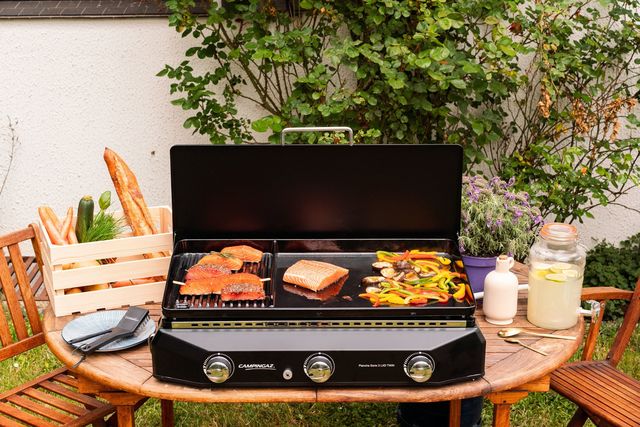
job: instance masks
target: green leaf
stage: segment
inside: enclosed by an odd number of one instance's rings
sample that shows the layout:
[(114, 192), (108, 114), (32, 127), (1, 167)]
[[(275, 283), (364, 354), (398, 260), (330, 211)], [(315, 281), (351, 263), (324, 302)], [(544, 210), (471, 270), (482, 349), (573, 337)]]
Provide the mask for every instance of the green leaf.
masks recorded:
[(273, 120), (271, 116), (267, 116), (256, 120), (251, 123), (251, 127), (254, 131), (259, 132), (265, 132), (270, 129), (271, 123), (272, 125)]
[(512, 46), (508, 45), (499, 44), (498, 46), (500, 50), (509, 56), (514, 57), (512, 56), (516, 56), (517, 52), (516, 51)]
[(429, 67), (431, 65), (432, 61), (428, 58), (419, 58), (415, 60), (415, 65), (418, 67), (425, 69)]
[(496, 25), (500, 23), (500, 21), (497, 17), (493, 16), (489, 16), (483, 21), (488, 25)]
[(454, 79), (450, 81), (450, 84), (459, 89), (465, 89), (467, 86), (464, 80), (458, 79)]
[(446, 47), (439, 47), (431, 50), (430, 55), (433, 60), (437, 61), (441, 61), (445, 59), (449, 56), (450, 52)]
[(100, 195), (99, 200), (99, 205), (100, 209), (104, 211), (104, 210), (108, 209), (111, 204), (111, 192), (107, 190)]
[(452, 23), (451, 19), (447, 18), (442, 18), (437, 21), (439, 26), (444, 30), (448, 30), (451, 28), (452, 24)]
[(471, 124), (472, 124), (472, 128), (474, 132), (476, 135), (480, 135), (483, 133), (484, 129), (484, 124), (481, 122), (477, 120), (473, 120)]
[(200, 51), (201, 49), (201, 47), (200, 46), (196, 46), (188, 49), (185, 54), (188, 57), (190, 57), (194, 55)]
[(394, 89), (399, 90), (397, 89), (401, 89), (405, 87), (405, 83), (403, 80), (395, 78), (392, 78), (388, 80), (389, 85)]

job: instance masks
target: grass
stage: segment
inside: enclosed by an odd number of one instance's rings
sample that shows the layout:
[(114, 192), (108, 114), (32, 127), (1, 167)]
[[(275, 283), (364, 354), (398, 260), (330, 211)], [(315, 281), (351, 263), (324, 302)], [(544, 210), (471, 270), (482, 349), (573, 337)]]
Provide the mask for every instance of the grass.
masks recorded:
[[(175, 402), (175, 420), (177, 426), (321, 426), (395, 426), (395, 404), (372, 404), (368, 403), (336, 404), (204, 404)], [(533, 393), (512, 407), (512, 425), (520, 427), (565, 426), (574, 411), (574, 405), (553, 392), (547, 393)], [(60, 362), (43, 346), (35, 349), (0, 363), (0, 392), (18, 385), (38, 375), (60, 366)], [(640, 330), (637, 327), (619, 368), (635, 378), (640, 378)], [(149, 400), (136, 412), (136, 425), (143, 427), (160, 425), (160, 412), (159, 401)], [(620, 326), (620, 321), (603, 323), (595, 358), (603, 358)], [(491, 421), (492, 407), (486, 400), (483, 412), (483, 425), (490, 425)]]

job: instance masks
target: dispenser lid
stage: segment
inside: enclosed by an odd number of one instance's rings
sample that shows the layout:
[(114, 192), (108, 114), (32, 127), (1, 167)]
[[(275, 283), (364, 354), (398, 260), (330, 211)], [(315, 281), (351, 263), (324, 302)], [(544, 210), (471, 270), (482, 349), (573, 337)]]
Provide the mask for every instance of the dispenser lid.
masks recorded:
[(441, 238), (456, 239), (459, 231), (463, 150), (459, 145), (425, 145), (207, 145), (174, 146), (171, 150), (171, 183), (174, 233), (176, 240), (184, 239), (245, 238), (261, 239), (314, 238)]

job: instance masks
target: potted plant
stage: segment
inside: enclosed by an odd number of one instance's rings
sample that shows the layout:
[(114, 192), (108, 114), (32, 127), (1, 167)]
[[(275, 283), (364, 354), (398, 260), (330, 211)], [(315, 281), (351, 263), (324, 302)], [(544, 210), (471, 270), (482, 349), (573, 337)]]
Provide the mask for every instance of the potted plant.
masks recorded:
[(533, 241), (543, 223), (543, 219), (539, 209), (531, 205), (529, 195), (524, 192), (513, 192), (514, 178), (506, 182), (495, 176), (489, 181), (479, 176), (464, 176), (463, 181), (461, 223), (461, 229), (459, 235), (459, 246), (471, 286), (475, 293), (483, 290), (485, 276), (495, 268), (496, 257), (501, 254), (506, 254), (520, 261), (524, 260)]

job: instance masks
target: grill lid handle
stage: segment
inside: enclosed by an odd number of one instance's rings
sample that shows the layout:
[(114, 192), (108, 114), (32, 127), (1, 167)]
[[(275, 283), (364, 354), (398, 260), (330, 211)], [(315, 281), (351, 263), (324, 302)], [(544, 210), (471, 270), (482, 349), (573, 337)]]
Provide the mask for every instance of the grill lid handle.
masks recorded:
[(323, 127), (291, 127), (283, 129), (281, 133), (281, 145), (285, 145), (285, 138), (286, 134), (291, 133), (314, 132), (347, 132), (349, 137), (349, 145), (353, 146), (354, 144), (353, 130), (349, 127), (343, 126), (327, 126)]

